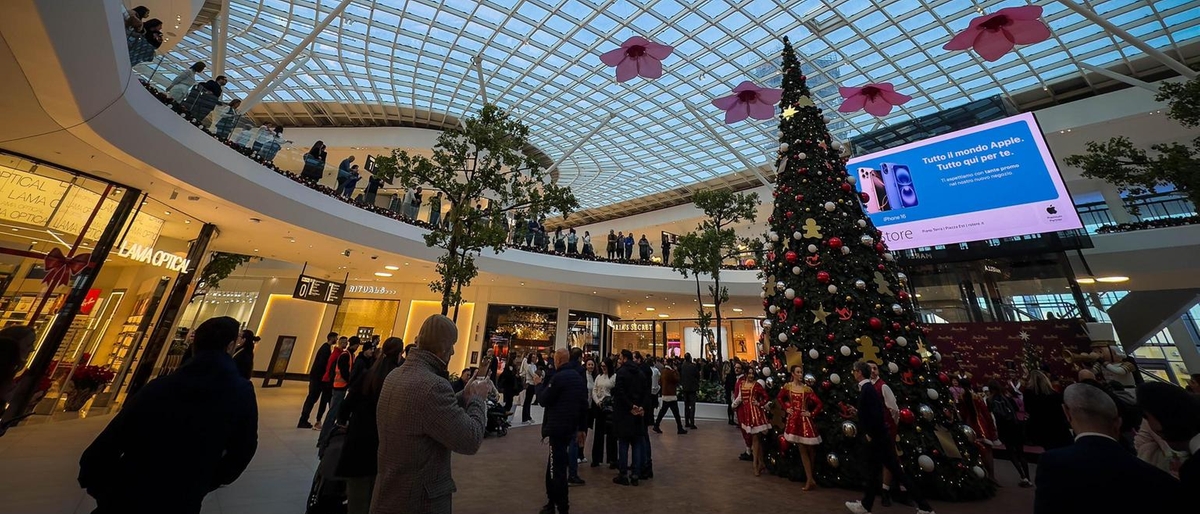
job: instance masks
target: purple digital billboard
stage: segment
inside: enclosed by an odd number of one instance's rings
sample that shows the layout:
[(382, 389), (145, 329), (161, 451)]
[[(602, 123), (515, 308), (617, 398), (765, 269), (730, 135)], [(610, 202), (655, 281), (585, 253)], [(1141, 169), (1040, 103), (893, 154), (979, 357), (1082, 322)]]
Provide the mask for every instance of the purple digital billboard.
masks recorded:
[(848, 172), (857, 179), (857, 187), (865, 196), (864, 210), (882, 233), (890, 249), (898, 250), (1083, 228), (1082, 224), (1033, 114), (1026, 113), (852, 159), (847, 162)]

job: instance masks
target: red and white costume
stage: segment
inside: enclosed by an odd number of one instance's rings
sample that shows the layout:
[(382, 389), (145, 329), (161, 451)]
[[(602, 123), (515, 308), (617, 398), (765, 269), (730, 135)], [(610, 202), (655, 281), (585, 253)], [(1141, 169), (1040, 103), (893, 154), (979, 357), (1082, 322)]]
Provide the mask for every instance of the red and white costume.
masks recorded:
[(764, 409), (769, 399), (764, 387), (755, 380), (742, 377), (737, 381), (736, 394), (733, 404), (736, 408), (737, 417), (741, 428), (746, 434), (757, 434), (767, 431), (771, 426)]
[(784, 437), (787, 441), (807, 445), (816, 445), (821, 443), (822, 441), (812, 418), (822, 411), (823, 403), (811, 388), (806, 385), (797, 385), (793, 383), (789, 383), (780, 390), (777, 398), (787, 415), (787, 421), (784, 431)]

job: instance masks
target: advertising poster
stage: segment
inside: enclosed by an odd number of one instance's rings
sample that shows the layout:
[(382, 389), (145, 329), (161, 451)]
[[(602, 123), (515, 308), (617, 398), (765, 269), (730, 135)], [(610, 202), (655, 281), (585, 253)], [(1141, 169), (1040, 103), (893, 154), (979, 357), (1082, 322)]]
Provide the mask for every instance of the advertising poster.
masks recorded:
[(898, 250), (1083, 228), (1082, 224), (1032, 112), (848, 160), (848, 172), (856, 178), (859, 192), (865, 194), (864, 209), (881, 232), (890, 249)]

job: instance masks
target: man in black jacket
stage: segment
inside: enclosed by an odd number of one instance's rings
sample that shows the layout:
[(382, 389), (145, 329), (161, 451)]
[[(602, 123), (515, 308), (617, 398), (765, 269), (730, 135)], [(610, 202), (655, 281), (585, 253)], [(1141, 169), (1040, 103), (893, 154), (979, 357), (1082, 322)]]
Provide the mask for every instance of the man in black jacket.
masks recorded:
[[(635, 351), (635, 360), (638, 364), (644, 383), (646, 393), (642, 404), (643, 410), (649, 415), (644, 415), (643, 419), (646, 426), (653, 426), (653, 414), (657, 406), (657, 396), (654, 392), (655, 385), (654, 380), (655, 371), (652, 358)], [(648, 429), (643, 431), (643, 436), (639, 439), (642, 446), (642, 461), (636, 464), (640, 470), (639, 479), (653, 479), (652, 452)]]
[(208, 319), (196, 329), (194, 358), (173, 373), (150, 382), (131, 398), (84, 452), (80, 460), (79, 483), (97, 502), (96, 514), (199, 513), (205, 496), (210, 492), (237, 479), (254, 456), (257, 446), (257, 406), (252, 384), (240, 376), (228, 352), (238, 336), (239, 323), (231, 317)]
[(1105, 391), (1083, 382), (1068, 386), (1063, 395), (1066, 415), (1075, 433), (1075, 444), (1041, 454), (1037, 469), (1034, 514), (1084, 513), (1095, 514), (1110, 514), (1133, 512), (1160, 512), (1164, 513), (1193, 511), (1182, 504), (1184, 491), (1177, 480), (1158, 468), (1137, 458), (1116, 440), (1121, 421), (1117, 404)]
[[(644, 420), (646, 413), (642, 406), (648, 393), (643, 376), (630, 350), (625, 349), (620, 352), (615, 383), (612, 391), (613, 405), (613, 433), (618, 441), (618, 465), (619, 475), (612, 481), (620, 485), (637, 485), (639, 470), (636, 465), (642, 461), (640, 439), (648, 431)], [(632, 451), (633, 471), (628, 466), (629, 452)]]
[(568, 446), (576, 437), (587, 407), (587, 390), (586, 381), (580, 371), (579, 361), (569, 361), (569, 350), (561, 347), (554, 353), (555, 371), (548, 372), (550, 378), (543, 380), (539, 374), (534, 377), (538, 402), (544, 409), (542, 436), (549, 439), (550, 449), (546, 470), (546, 491), (549, 503), (540, 510), (541, 514), (569, 514), (567, 473), (568, 469)]
[(314, 404), (320, 401), (317, 413), (317, 422), (320, 423), (331, 397), (332, 389), (327, 391), (323, 380), (328, 362), (331, 356), (332, 346), (338, 339), (338, 333), (330, 332), (327, 336), (327, 340), (319, 347), (310, 367), (309, 376), (309, 392), (304, 402), (299, 422), (297, 428), (310, 429), (314, 427), (308, 420)]
[(893, 445), (889, 442), (890, 433), (884, 419), (886, 409), (883, 398), (870, 380), (871, 372), (870, 365), (866, 362), (857, 362), (853, 367), (853, 376), (860, 389), (860, 394), (856, 411), (858, 417), (860, 430), (866, 439), (867, 481), (862, 501), (845, 502), (847, 509), (854, 514), (870, 514), (874, 501), (882, 486), (882, 473), (885, 468), (890, 471), (895, 480), (899, 482), (918, 506), (917, 514), (934, 514), (932, 508), (923, 498), (900, 466)]
[(679, 388), (685, 407), (685, 427), (691, 429), (696, 429), (695, 419), (697, 396), (700, 384), (700, 371), (698, 366), (694, 362), (690, 353), (685, 353), (684, 360), (679, 369), (680, 377)]

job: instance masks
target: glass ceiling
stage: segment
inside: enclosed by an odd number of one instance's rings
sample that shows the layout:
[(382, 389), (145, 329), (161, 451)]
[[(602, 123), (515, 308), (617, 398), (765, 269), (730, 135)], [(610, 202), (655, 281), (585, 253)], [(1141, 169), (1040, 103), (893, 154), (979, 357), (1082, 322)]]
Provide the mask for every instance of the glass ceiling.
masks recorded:
[[(1009, 95), (1081, 75), (1080, 63), (1103, 67), (1126, 65), (1142, 53), (1054, 1), (1038, 1), (1055, 36), (987, 64), (974, 53), (942, 51), (941, 46), (980, 13), (1026, 4), (1018, 1), (718, 0), (356, 0), (319, 37), (307, 55), (263, 101), (388, 104), (457, 117), (480, 108), (482, 100), (471, 58), (482, 53), (488, 99), (518, 115), (532, 128), (532, 142), (556, 161), (612, 113), (615, 117), (559, 166), (561, 183), (573, 186), (583, 208), (595, 208), (670, 190), (744, 170), (745, 166), (706, 130), (686, 106), (693, 105), (722, 138), (755, 164), (774, 160), (776, 121), (749, 121), (724, 126), (722, 113), (708, 103), (744, 80), (777, 86), (780, 38), (789, 35), (801, 55), (818, 104), (827, 110), (836, 137), (849, 138), (878, 127), (994, 95)], [(230, 0), (226, 71), (233, 96), (245, 96), (338, 4), (337, 0)], [(1171, 55), (1200, 36), (1200, 1), (1080, 0), (1122, 28)], [(656, 81), (637, 78), (620, 85), (598, 56), (636, 34), (676, 48), (664, 63), (665, 75)], [(839, 115), (837, 85), (857, 86), (888, 81), (914, 99), (882, 120), (863, 113)], [(173, 61), (211, 60), (210, 30), (202, 29), (187, 36), (174, 51)]]

